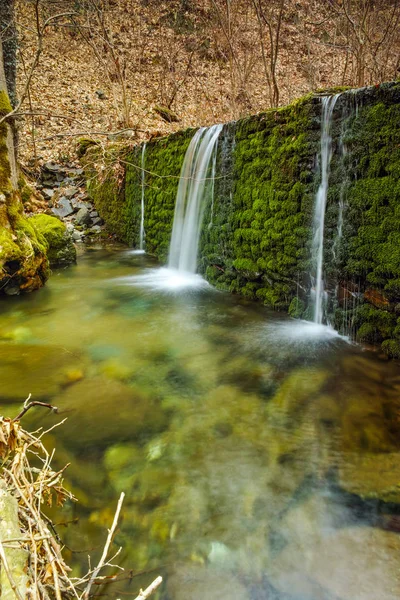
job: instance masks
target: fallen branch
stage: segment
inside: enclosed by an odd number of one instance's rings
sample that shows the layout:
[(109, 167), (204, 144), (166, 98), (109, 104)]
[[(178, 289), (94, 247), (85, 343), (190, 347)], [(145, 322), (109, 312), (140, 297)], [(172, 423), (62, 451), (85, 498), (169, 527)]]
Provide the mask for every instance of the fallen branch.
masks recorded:
[(103, 553), (97, 566), (93, 572), (88, 584), (82, 596), (83, 599), (87, 599), (89, 596), (90, 590), (99, 572), (106, 562), (109, 550), (118, 522), (120, 512), (125, 496), (123, 491), (120, 496), (112, 525), (107, 538)]
[(162, 582), (163, 580), (161, 576), (159, 576), (144, 590), (140, 590), (140, 591), (139, 595), (134, 599), (136, 600), (146, 600), (159, 586)]

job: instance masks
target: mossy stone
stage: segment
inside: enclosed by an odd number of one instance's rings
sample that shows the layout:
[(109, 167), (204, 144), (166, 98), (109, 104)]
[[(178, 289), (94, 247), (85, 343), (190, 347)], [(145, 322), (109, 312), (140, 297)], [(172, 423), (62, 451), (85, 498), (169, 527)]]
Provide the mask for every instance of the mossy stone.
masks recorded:
[(76, 250), (72, 240), (71, 236), (68, 232), (64, 223), (55, 217), (44, 214), (38, 214), (33, 216), (29, 219), (29, 223), (33, 225), (38, 237), (41, 237), (46, 245), (46, 250), (50, 266), (65, 266), (70, 264), (76, 262)]

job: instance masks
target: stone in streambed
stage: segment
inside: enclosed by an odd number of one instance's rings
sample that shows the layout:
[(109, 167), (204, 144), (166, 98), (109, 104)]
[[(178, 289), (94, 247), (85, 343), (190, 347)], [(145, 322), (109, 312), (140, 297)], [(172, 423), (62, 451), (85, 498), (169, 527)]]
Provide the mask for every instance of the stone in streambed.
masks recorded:
[(66, 374), (73, 369), (82, 368), (82, 357), (57, 346), (47, 346), (27, 344), (0, 343), (0, 403), (7, 402), (23, 402), (31, 392), (33, 400), (46, 400), (52, 398), (66, 382)]
[(356, 494), (363, 498), (378, 498), (386, 502), (400, 503), (400, 451), (388, 453), (369, 453), (357, 455), (353, 454), (342, 462), (339, 469), (339, 482), (342, 488), (351, 493)]
[(249, 600), (249, 596), (245, 587), (235, 578), (233, 574), (228, 575), (220, 571), (209, 566), (189, 565), (176, 566), (175, 572), (167, 579), (167, 588), (169, 596), (175, 600), (208, 600)]
[(400, 535), (370, 527), (347, 527), (339, 530), (319, 533), (318, 539), (309, 539), (307, 543), (289, 543), (268, 568), (268, 576), (273, 586), (281, 592), (303, 596), (309, 598), (331, 598), (343, 600), (397, 600), (400, 596), (400, 573), (399, 569)]
[(307, 368), (301, 368), (293, 370), (283, 382), (276, 394), (269, 404), (270, 415), (273, 420), (285, 422), (296, 416), (296, 414), (300, 415), (304, 412), (304, 408), (312, 401), (323, 386), (329, 377), (329, 372), (322, 370)]
[(129, 439), (139, 434), (147, 434), (159, 431), (165, 426), (165, 417), (154, 399), (145, 395), (139, 390), (104, 377), (97, 377), (81, 381), (69, 387), (54, 400), (61, 411), (68, 411), (68, 424), (59, 432), (62, 438), (78, 446), (97, 445), (107, 445), (111, 441)]

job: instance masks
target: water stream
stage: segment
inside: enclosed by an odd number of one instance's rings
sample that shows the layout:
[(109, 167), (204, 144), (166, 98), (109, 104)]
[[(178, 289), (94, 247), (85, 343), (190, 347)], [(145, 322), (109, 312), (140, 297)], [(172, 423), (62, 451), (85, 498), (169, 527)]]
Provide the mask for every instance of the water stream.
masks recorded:
[(346, 343), (338, 336), (318, 335), (311, 322), (312, 336), (300, 335), (290, 319), (253, 302), (208, 288), (171, 295), (141, 287), (125, 286), (127, 278), (161, 270), (154, 258), (134, 255), (119, 246), (89, 248), (75, 267), (55, 272), (46, 287), (33, 294), (4, 299), (0, 305), (0, 402), (2, 414), (14, 416), (27, 395), (59, 406), (60, 415), (45, 414), (39, 409), (25, 415), (25, 426), (49, 428), (67, 416), (67, 421), (44, 437), (49, 448), (56, 447), (56, 467), (71, 463), (64, 476), (80, 502), (66, 505), (64, 509), (47, 509), (67, 547), (65, 551), (76, 575), (87, 571), (87, 554), (97, 563), (121, 490), (127, 494), (114, 547), (123, 547), (118, 562), (128, 570), (143, 574), (98, 591), (114, 597), (135, 596), (160, 573), (166, 581), (155, 600), (396, 600), (400, 595), (399, 557), (400, 553), (400, 383), (398, 363), (386, 361), (368, 349)]
[(215, 125), (208, 128), (200, 128), (193, 137), (187, 150), (181, 172), (176, 201), (168, 265), (170, 269), (175, 269), (186, 273), (195, 274), (197, 270), (197, 263), (198, 245), (206, 198), (209, 191), (212, 197), (215, 172), (212, 167), (215, 162), (211, 160), (223, 125)]
[(316, 269), (314, 290), (314, 309), (313, 322), (319, 325), (323, 323), (324, 315), (325, 291), (324, 287), (323, 274), (324, 234), (325, 214), (329, 183), (330, 164), (332, 156), (332, 144), (331, 131), (333, 111), (337, 100), (340, 94), (335, 95), (322, 98), (321, 137), (320, 163), (321, 173), (321, 181), (316, 196), (314, 212), (313, 229), (312, 258), (313, 263)]
[(143, 251), (145, 250), (144, 244), (145, 242), (144, 214), (145, 208), (145, 159), (146, 143), (143, 143), (142, 149), (141, 160), (141, 217), (140, 221), (139, 244), (139, 249)]

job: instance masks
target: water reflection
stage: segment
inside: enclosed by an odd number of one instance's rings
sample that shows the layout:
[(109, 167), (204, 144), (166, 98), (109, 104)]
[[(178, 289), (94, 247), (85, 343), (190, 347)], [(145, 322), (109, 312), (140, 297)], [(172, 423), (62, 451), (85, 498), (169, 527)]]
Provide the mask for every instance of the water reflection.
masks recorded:
[[(391, 600), (400, 596), (399, 558), (400, 554), (400, 365), (385, 361), (325, 330), (305, 336), (308, 325), (296, 323), (250, 302), (207, 289), (188, 294), (164, 294), (139, 285), (121, 285), (122, 280), (152, 276), (156, 269), (151, 259), (112, 249), (96, 249), (81, 257), (78, 267), (55, 274), (46, 288), (30, 296), (6, 299), (0, 306), (0, 393), (2, 412), (14, 415), (20, 402), (32, 391), (35, 399), (52, 401), (69, 420), (46, 440), (57, 447), (58, 463), (72, 462), (66, 478), (81, 502), (54, 516), (69, 549), (70, 557), (76, 572), (86, 568), (87, 549), (99, 552), (120, 491), (128, 495), (117, 542), (123, 546), (124, 567), (147, 573), (130, 584), (122, 581), (112, 593), (132, 593), (152, 580), (155, 573), (167, 576), (159, 597), (165, 600), (227, 599), (325, 600)], [(36, 413), (30, 417), (34, 425), (55, 423), (55, 417)]]

